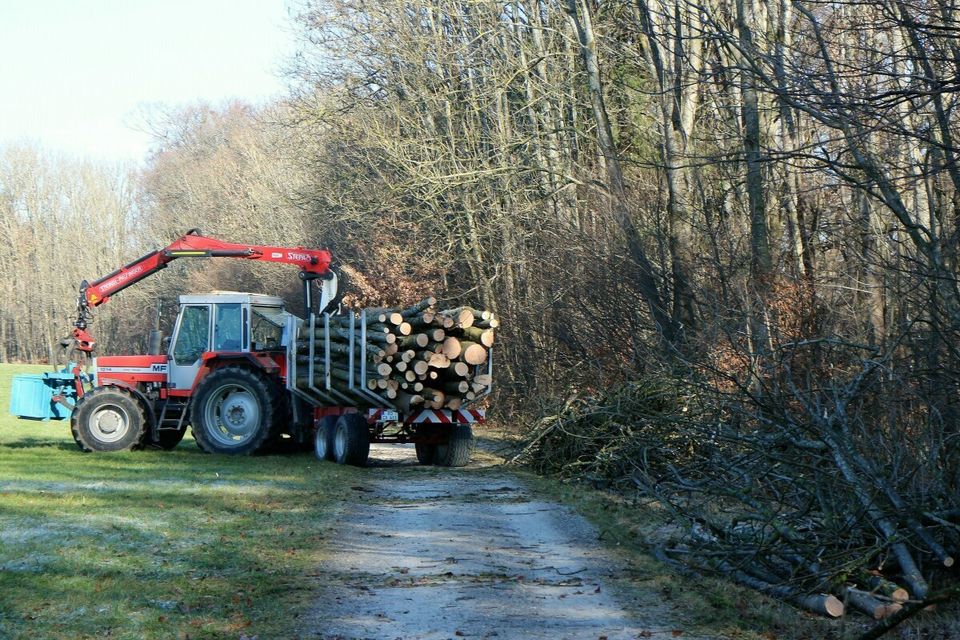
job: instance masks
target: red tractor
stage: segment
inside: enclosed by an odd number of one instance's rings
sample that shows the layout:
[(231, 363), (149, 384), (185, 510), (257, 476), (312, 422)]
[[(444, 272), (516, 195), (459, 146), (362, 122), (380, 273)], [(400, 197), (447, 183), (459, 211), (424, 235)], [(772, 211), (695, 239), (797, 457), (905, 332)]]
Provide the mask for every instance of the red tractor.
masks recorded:
[[(159, 331), (151, 335), (149, 355), (93, 357), (91, 371), (76, 365), (69, 373), (71, 378), (51, 395), (57, 411), (41, 416), (20, 413), (21, 417), (56, 418), (69, 414), (73, 437), (83, 451), (118, 451), (150, 446), (171, 449), (181, 441), (189, 425), (200, 448), (209, 453), (248, 454), (280, 444), (314, 446), (318, 457), (361, 466), (366, 462), (371, 442), (415, 442), (419, 461), (449, 466), (466, 465), (473, 443), (471, 424), (483, 420), (483, 412), (471, 409), (403, 411), (387, 399), (369, 391), (349, 376), (349, 387), (330, 388), (331, 355), (309, 359), (309, 386), (297, 385), (297, 344), (302, 334), (334, 319), (360, 325), (357, 335), (366, 336), (365, 315), (335, 316), (326, 313), (336, 297), (338, 280), (328, 251), (225, 243), (192, 230), (166, 248), (152, 252), (98, 280), (81, 284), (73, 340), (75, 348), (89, 356), (96, 343), (87, 330), (92, 318), (92, 308), (107, 302), (113, 295), (160, 270), (177, 258), (227, 257), (298, 265), (308, 317), (305, 321), (285, 311), (282, 298), (256, 294), (228, 292), (180, 296), (180, 307), (167, 353), (161, 353)], [(327, 373), (327, 388), (316, 387), (312, 382)], [(314, 305), (314, 283), (320, 285), (319, 303)]]

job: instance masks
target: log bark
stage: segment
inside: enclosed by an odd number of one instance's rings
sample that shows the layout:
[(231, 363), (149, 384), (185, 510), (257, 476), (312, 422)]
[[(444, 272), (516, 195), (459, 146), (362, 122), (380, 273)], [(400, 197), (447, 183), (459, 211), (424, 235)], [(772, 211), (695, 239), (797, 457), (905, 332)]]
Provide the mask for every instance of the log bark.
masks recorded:
[(469, 383), (463, 379), (459, 381), (449, 381), (444, 384), (443, 388), (445, 392), (456, 394), (464, 394), (469, 391), (470, 387)]
[(446, 400), (446, 397), (444, 393), (434, 388), (424, 387), (422, 394), (425, 399), (425, 403), (429, 408), (436, 409), (442, 408)]
[(485, 329), (497, 329), (500, 325), (500, 321), (496, 318), (492, 317), (488, 320), (476, 320), (473, 326), (478, 328)]
[[(330, 350), (332, 354), (349, 354), (351, 346), (347, 343), (330, 341)], [(367, 344), (366, 351), (371, 357), (384, 357), (386, 354), (383, 349), (375, 345)], [(310, 343), (306, 341), (297, 341), (298, 352), (302, 354), (309, 352)], [(323, 340), (319, 340), (314, 343), (314, 354), (317, 355), (323, 354), (325, 348)]]
[(897, 603), (885, 603), (879, 600), (868, 593), (854, 588), (845, 588), (841, 593), (845, 600), (855, 608), (869, 616), (875, 620), (880, 620), (895, 613), (901, 609), (901, 605)]
[(864, 580), (864, 584), (872, 591), (880, 594), (891, 599), (894, 603), (902, 603), (909, 600), (909, 592), (905, 589), (881, 576), (877, 576), (873, 575), (868, 577)]
[(406, 413), (410, 413), (424, 403), (424, 397), (421, 395), (402, 392), (397, 392), (395, 399), (395, 403), (400, 410)]
[(415, 316), (420, 314), (436, 304), (436, 299), (430, 295), (411, 307), (402, 311), (401, 313), (402, 317), (407, 318)]
[(740, 570), (725, 562), (720, 562), (717, 567), (722, 571), (738, 582), (769, 595), (791, 602), (801, 608), (830, 617), (836, 618), (842, 616), (845, 609), (842, 601), (830, 594), (817, 594), (811, 595), (801, 594), (786, 586), (765, 582)]
[(396, 341), (399, 346), (404, 349), (415, 348), (426, 348), (430, 342), (429, 337), (426, 333), (420, 333), (402, 337)]
[(468, 340), (479, 343), (488, 348), (493, 346), (494, 342), (494, 332), (491, 328), (485, 330), (474, 327), (471, 327), (463, 329), (463, 334)]
[(465, 307), (461, 307), (456, 309), (444, 311), (441, 312), (441, 316), (451, 319), (453, 322), (452, 327), (465, 328), (472, 327), (476, 317), (472, 309)]

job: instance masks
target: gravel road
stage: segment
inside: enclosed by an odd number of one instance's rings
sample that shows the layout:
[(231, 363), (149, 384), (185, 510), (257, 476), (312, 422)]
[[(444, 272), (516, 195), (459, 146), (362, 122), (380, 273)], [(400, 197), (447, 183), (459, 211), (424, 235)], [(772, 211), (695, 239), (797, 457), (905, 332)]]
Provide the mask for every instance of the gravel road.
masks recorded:
[(480, 463), (464, 469), (417, 467), (412, 447), (376, 447), (372, 450), (373, 464), (363, 485), (350, 488), (355, 498), (342, 514), (330, 544), (330, 559), (318, 570), (318, 601), (303, 625), (302, 638), (374, 638), (411, 640), (452, 638), (543, 639), (685, 637), (672, 611), (655, 595), (617, 593), (615, 582), (622, 577), (620, 564), (601, 549), (592, 526), (565, 507), (538, 497), (508, 471)]

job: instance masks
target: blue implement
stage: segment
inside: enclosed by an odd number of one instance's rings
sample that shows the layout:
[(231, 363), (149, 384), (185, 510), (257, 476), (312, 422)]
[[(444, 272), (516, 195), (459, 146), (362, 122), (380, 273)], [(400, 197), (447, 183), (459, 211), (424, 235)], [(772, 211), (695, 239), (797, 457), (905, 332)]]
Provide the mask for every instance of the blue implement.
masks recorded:
[(77, 397), (73, 373), (68, 372), (50, 372), (39, 374), (22, 374), (13, 376), (10, 405), (10, 413), (20, 418), (38, 420), (61, 420), (69, 418)]

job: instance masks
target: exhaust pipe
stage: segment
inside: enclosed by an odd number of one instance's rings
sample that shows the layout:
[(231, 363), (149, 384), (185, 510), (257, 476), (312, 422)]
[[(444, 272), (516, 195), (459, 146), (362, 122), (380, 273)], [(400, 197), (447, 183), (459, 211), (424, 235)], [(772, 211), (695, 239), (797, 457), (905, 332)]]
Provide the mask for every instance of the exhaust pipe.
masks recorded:
[(148, 355), (161, 355), (161, 347), (163, 339), (163, 332), (157, 329), (153, 329), (149, 334), (148, 347)]

